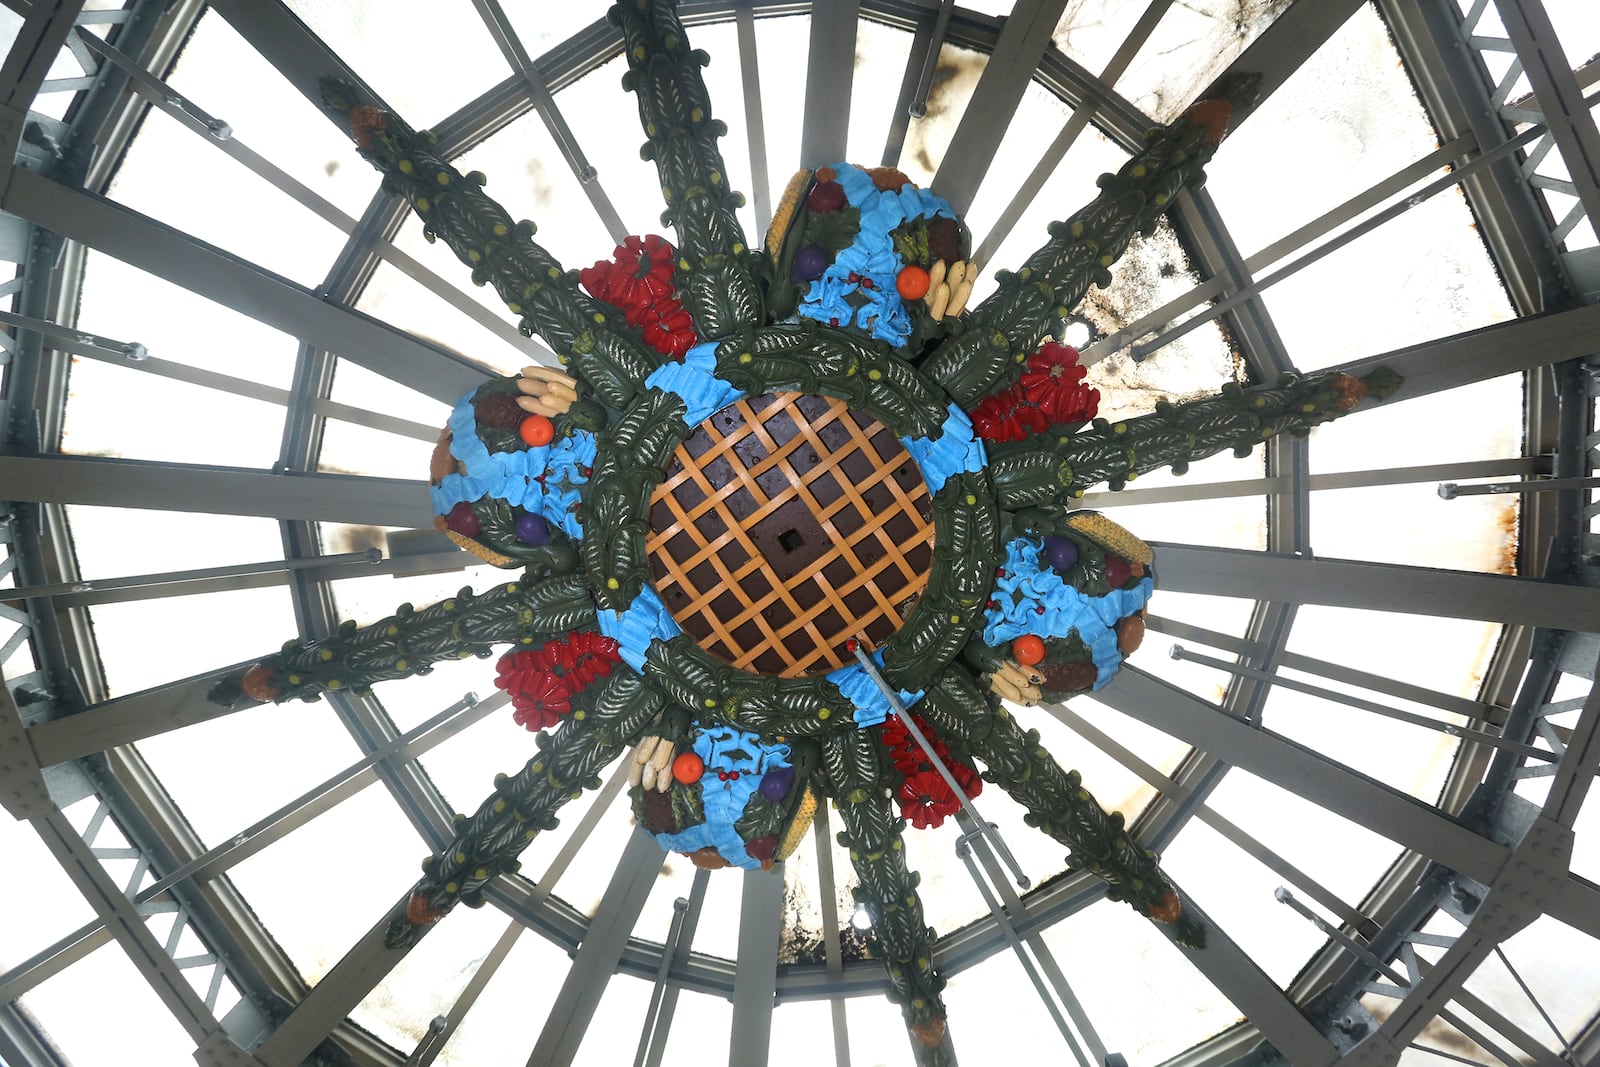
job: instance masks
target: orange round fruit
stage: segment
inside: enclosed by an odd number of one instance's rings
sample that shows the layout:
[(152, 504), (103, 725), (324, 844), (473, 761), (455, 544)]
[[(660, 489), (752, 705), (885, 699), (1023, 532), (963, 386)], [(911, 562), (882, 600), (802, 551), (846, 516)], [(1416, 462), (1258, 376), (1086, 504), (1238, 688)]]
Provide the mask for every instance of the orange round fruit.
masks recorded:
[(927, 271), (919, 266), (909, 264), (898, 273), (896, 280), (896, 290), (902, 298), (909, 301), (918, 300), (925, 296), (929, 289), (931, 280)]
[(675, 779), (682, 784), (691, 784), (700, 780), (704, 772), (704, 763), (700, 756), (692, 752), (685, 752), (676, 757), (673, 763), (672, 772)]
[(531, 447), (539, 447), (550, 443), (554, 435), (554, 429), (550, 419), (545, 416), (533, 413), (523, 420), (520, 427), (520, 435), (523, 441)]
[(1013, 641), (1012, 652), (1017, 663), (1023, 666), (1031, 666), (1039, 663), (1044, 659), (1046, 650), (1043, 640), (1037, 636), (1029, 634), (1020, 636)]

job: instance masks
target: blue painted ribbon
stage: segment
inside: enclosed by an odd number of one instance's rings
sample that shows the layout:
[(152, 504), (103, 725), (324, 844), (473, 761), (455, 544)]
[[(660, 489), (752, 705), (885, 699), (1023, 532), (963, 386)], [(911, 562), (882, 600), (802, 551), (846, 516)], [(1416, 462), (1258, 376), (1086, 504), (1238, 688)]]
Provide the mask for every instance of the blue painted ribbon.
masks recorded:
[(744, 397), (742, 391), (715, 376), (715, 356), (716, 342), (704, 342), (689, 349), (682, 362), (666, 362), (655, 369), (645, 380), (645, 386), (676, 394), (686, 402), (687, 410), (684, 419), (686, 426), (693, 428), (720, 409)]
[(987, 461), (984, 445), (974, 436), (969, 416), (955, 404), (951, 404), (938, 436), (931, 438), (901, 437), (901, 442), (918, 465), (931, 494), (937, 494), (951, 475), (961, 472), (976, 472), (984, 469)]
[[(891, 704), (876, 682), (858, 662), (837, 669), (826, 676), (827, 680), (833, 682), (853, 707), (852, 716), (860, 729), (881, 724), (893, 711)], [(923, 698), (925, 691), (898, 690), (897, 694), (903, 706), (909, 708)], [(868, 656), (881, 669), (883, 665), (882, 650), (875, 650)]]
[(990, 599), (999, 606), (987, 609), (983, 641), (994, 648), (1027, 633), (1044, 638), (1064, 638), (1075, 632), (1088, 648), (1098, 673), (1093, 688), (1099, 690), (1110, 681), (1123, 659), (1117, 644), (1116, 623), (1146, 606), (1153, 589), (1153, 580), (1147, 576), (1130, 589), (1115, 589), (1100, 597), (1089, 597), (1066, 583), (1042, 558), (1041, 546), (1023, 537), (1008, 542), (1002, 577)]
[(620, 656), (635, 670), (642, 673), (651, 643), (654, 639), (669, 640), (681, 632), (678, 625), (661, 601), (652, 584), (646, 583), (626, 610), (620, 611), (601, 609), (597, 610), (597, 624), (602, 634), (618, 642)]

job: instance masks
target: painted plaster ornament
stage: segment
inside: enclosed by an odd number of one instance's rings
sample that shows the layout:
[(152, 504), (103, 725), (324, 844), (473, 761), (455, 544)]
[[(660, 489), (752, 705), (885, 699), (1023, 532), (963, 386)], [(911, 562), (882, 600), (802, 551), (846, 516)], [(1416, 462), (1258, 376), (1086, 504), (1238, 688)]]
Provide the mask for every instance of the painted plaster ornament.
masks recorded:
[[(1013, 706), (1063, 699), (1106, 686), (1139, 642), (1155, 576), (1151, 548), (1105, 517), (1068, 508), (1086, 490), (1232, 449), (1241, 454), (1278, 433), (1302, 434), (1398, 384), (1392, 373), (1311, 375), (1180, 404), (1116, 424), (1099, 419), (1075, 352), (1045, 337), (1182, 189), (1198, 184), (1246, 81), (1156, 131), (1085, 209), (1050, 227), (1046, 243), (975, 306), (969, 234), (948, 203), (892, 170), (836, 164), (794, 178), (762, 247), (747, 246), (716, 142), (722, 133), (672, 0), (632, 0), (615, 8), (645, 133), (676, 238), (630, 237), (606, 263), (568, 272), (483, 191), (483, 175), (461, 173), (436, 154), (433, 139), (330, 82), (327, 103), (347, 115), (356, 146), (423, 221), (563, 362), (483, 384), (455, 408), (429, 469), (438, 527), (461, 547), (519, 577), (312, 642), (293, 641), (212, 693), (217, 701), (306, 699), (426, 672), (439, 659), (501, 654), (499, 676), (538, 751), (457, 828), (393, 917), (387, 943), (409, 947), (460, 901), (473, 906), (565, 803), (626, 757), (634, 815), (645, 831), (704, 866), (772, 867), (796, 845), (819, 802), (834, 803), (895, 999), (932, 1064), (945, 1027), (933, 942), (901, 840), (906, 824), (937, 826), (958, 800), (914, 745), (872, 678), (841, 649), (858, 635), (969, 796), (988, 782), (1006, 792), (1116, 898), (1198, 947), (1205, 940), (1157, 862), (1021, 724)], [(709, 451), (751, 459), (750, 476), (784, 520), (772, 526), (761, 506), (728, 502), (722, 529), (740, 528), (749, 559), (720, 574), (692, 534), (715, 492)], [(811, 513), (850, 504), (869, 533), (898, 522), (897, 535), (839, 544), (843, 522)], [(832, 497), (807, 481), (826, 469)], [(753, 425), (771, 442), (749, 452)]]

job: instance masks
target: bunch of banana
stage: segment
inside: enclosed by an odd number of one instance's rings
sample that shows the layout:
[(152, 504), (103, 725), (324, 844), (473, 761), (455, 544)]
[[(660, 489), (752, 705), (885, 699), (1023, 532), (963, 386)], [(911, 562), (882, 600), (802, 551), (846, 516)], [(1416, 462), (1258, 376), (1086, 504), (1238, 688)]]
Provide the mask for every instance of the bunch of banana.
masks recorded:
[(675, 745), (671, 740), (660, 736), (648, 736), (640, 740), (635, 749), (629, 769), (628, 782), (630, 787), (639, 786), (647, 791), (653, 789), (665, 793), (673, 781), (672, 766), (675, 756)]
[(930, 315), (936, 322), (947, 317), (957, 317), (963, 313), (970, 298), (976, 274), (976, 266), (970, 261), (957, 260), (948, 264), (943, 260), (938, 260), (929, 271), (929, 286), (924, 298), (928, 306)]
[(577, 382), (573, 378), (557, 369), (539, 365), (530, 365), (522, 369), (521, 376), (516, 382), (520, 395), (516, 399), (518, 406), (529, 413), (553, 417), (566, 413), (578, 399)]
[(1044, 678), (1035, 668), (1022, 666), (1013, 659), (1006, 659), (986, 678), (991, 690), (1003, 698), (1019, 704), (1031, 705), (1039, 703), (1042, 698), (1042, 685)]

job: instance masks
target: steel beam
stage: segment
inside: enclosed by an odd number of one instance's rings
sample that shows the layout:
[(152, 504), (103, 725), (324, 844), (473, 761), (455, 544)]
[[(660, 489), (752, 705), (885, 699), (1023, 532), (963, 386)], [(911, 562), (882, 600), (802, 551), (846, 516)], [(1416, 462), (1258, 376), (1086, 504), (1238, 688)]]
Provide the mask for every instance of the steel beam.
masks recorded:
[(181, 1027), (198, 1046), (220, 1027), (209, 1008), (146, 925), (145, 920), (119, 886), (113, 882), (95, 854), (59, 811), (34, 820), (33, 824), (56, 859), (105, 924)]
[(34, 0), (0, 69), (0, 197), (4, 196), (15, 169), (14, 163), (28, 119), (29, 110), (61, 48), (66, 41), (83, 6), (83, 0)]
[(770, 227), (772, 216), (772, 192), (766, 150), (765, 130), (753, 12), (750, 0), (736, 0), (734, 5), (747, 143), (751, 167), (751, 183), (757, 235), (763, 238)]
[(964, 215), (972, 204), (1037, 67), (1052, 43), (1052, 36), (1065, 5), (1065, 0), (1020, 0), (1006, 18), (999, 38), (957, 127), (932, 184), (933, 191), (947, 199), (958, 215)]
[(1495, 5), (1567, 169), (1573, 193), (1591, 221), (1600, 221), (1600, 133), (1554, 28), (1540, 0), (1500, 0)]
[(403, 918), (406, 903), (404, 899), (385, 913), (379, 920), (311, 990), (255, 1051), (256, 1058), (266, 1067), (301, 1067), (322, 1042), (399, 963), (412, 948), (390, 949), (385, 944), (385, 935), (391, 921)]
[(631, 832), (611, 881), (600, 902), (561, 989), (551, 1003), (550, 1012), (527, 1064), (531, 1067), (570, 1067), (608, 984), (617, 967), (630, 934), (663, 865), (665, 856), (653, 838), (641, 831)]
[(77, 241), (345, 358), (372, 371), (451, 405), (494, 373), (492, 369), (355, 310), (329, 302), (307, 288), (101, 196), (70, 187), (28, 171), (18, 171), (0, 206), (70, 240)]
[(0, 456), (0, 483), (11, 500), (211, 513), (419, 528), (431, 527), (433, 517), (424, 481), (313, 473), (278, 474), (253, 469), (58, 455)]
[(48, 767), (252, 707), (259, 706), (258, 702), (246, 700), (235, 710), (208, 702), (206, 694), (217, 679), (250, 666), (246, 663), (223, 667), (180, 681), (103, 702), (75, 714), (39, 723), (29, 729), (28, 734), (42, 766)]
[(812, 5), (800, 166), (809, 169), (845, 161), (856, 55), (856, 41), (860, 0), (816, 0)]
[(1518, 577), (1376, 563), (1309, 558), (1273, 553), (1153, 542), (1162, 565), (1162, 588), (1183, 592), (1252, 598), (1297, 604), (1311, 604), (1534, 625), (1563, 630), (1591, 629), (1600, 617), (1600, 589)]
[(1206, 926), (1206, 948), (1196, 949), (1173, 942), (1189, 962), (1193, 964), (1288, 1061), (1298, 1067), (1327, 1067), (1339, 1060), (1339, 1051), (1311, 1023), (1299, 1009), (1214, 920), (1208, 919), (1191, 896), (1184, 894), (1184, 912)]
[(730, 1067), (766, 1067), (769, 1055), (783, 905), (784, 881), (784, 864), (778, 863), (773, 870), (747, 870), (743, 872), (737, 971), (735, 977), (729, 1061)]
[(1197, 697), (1127, 665), (1115, 685), (1100, 691), (1097, 699), (1111, 707), (1300, 796), (1354, 822), (1486, 884), (1492, 881), (1508, 855), (1506, 847), (1477, 833), (1432, 806), (1326, 758), (1302, 746), (1226, 714)]
[[(1465, 40), (1458, 6), (1438, 0), (1376, 0), (1407, 71), (1441, 140), (1449, 141), (1469, 132), (1484, 149), (1503, 142), (1508, 129), (1499, 117), (1483, 70)], [(1526, 180), (1518, 159), (1507, 158), (1461, 183), (1478, 228), (1518, 311), (1523, 314), (1565, 306), (1574, 300), (1573, 287), (1546, 218)]]

